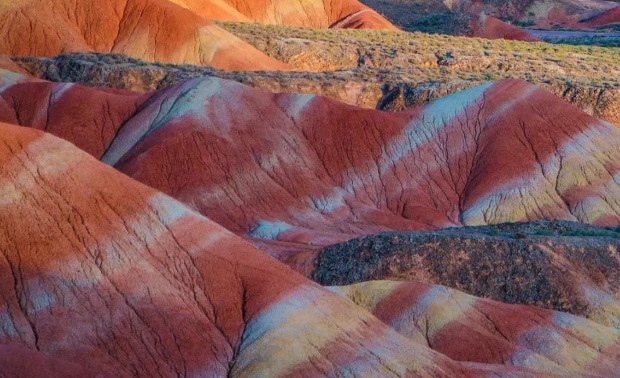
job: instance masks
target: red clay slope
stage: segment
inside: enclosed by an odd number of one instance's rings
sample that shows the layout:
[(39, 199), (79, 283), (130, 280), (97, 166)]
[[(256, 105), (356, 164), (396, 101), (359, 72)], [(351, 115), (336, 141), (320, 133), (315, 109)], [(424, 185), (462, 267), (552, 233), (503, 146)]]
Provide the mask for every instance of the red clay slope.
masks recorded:
[(481, 14), (478, 16), (474, 17), (470, 25), (470, 36), (489, 39), (500, 39), (515, 40), (533, 42), (542, 42), (541, 39), (519, 28), (509, 24), (494, 17)]
[(620, 6), (617, 6), (591, 19), (580, 24), (581, 25), (588, 27), (603, 26), (618, 23), (620, 23)]
[(0, 353), (3, 375), (56, 376), (92, 376), (92, 372), (118, 377), (131, 376), (355, 376), (467, 377), (509, 374), (535, 375), (533, 371), (486, 365), (459, 364), (421, 344), (405, 338), (367, 312), (306, 279), (180, 203), (115, 171), (64, 141), (32, 129), (0, 124), (0, 233)]
[[(606, 225), (620, 223), (618, 175), (620, 168), (620, 129), (594, 118), (549, 93), (523, 81), (505, 80), (463, 91), (407, 113), (390, 113), (352, 107), (324, 98), (307, 95), (272, 94), (217, 78), (198, 78), (142, 97), (76, 86), (62, 92), (63, 84), (16, 84), (3, 89), (0, 119), (49, 131), (72, 142), (139, 181), (171, 195), (235, 233), (257, 239), (304, 245), (326, 245), (356, 236), (388, 230), (410, 230), (544, 219), (563, 219)], [(80, 132), (62, 115), (65, 111), (78, 121)], [(89, 106), (71, 105), (78, 96)], [(119, 130), (114, 140), (109, 140), (114, 130)], [(83, 136), (90, 133), (95, 141)]]
[(218, 68), (236, 70), (288, 69), (292, 67), (268, 57), (237, 37), (210, 23), (203, 18), (166, 0), (113, 0), (107, 1), (85, 0), (21, 0), (0, 3), (0, 53), (15, 55), (53, 56), (65, 52), (114, 52), (149, 61), (211, 65)]
[[(31, 82), (25, 76), (11, 75), (4, 71), (5, 76), (0, 81), (0, 89), (4, 96), (0, 97), (0, 122), (29, 126), (67, 139), (98, 159), (102, 156), (118, 132), (124, 121), (130, 117), (149, 96), (134, 92), (111, 89), (93, 89), (69, 83)], [(9, 86), (3, 89), (4, 84), (8, 82)], [(11, 85), (15, 82), (22, 83)]]
[(590, 374), (611, 377), (620, 374), (620, 331), (569, 314), (520, 305), (512, 305), (474, 297), (447, 287), (408, 282), (372, 281), (350, 286), (332, 287), (332, 291), (345, 296), (370, 311), (381, 320), (412, 340), (422, 343), (456, 360), (522, 366), (535, 366), (550, 373), (569, 373)]

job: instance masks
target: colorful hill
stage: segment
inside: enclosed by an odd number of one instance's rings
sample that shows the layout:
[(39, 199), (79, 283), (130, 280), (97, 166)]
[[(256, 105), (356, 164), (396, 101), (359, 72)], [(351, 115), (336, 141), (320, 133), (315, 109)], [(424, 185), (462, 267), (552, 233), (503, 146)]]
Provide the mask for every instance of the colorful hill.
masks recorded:
[[(0, 157), (0, 297), (0, 362), (2, 374), (24, 376), (270, 376), (470, 377), (613, 376), (620, 373), (620, 266), (616, 257), (620, 230), (557, 221), (364, 236), (390, 230), (433, 230), (438, 228), (553, 218), (616, 226), (620, 221), (618, 174), (620, 131), (539, 88), (520, 80), (503, 80), (462, 91), (406, 112), (392, 113), (354, 107), (318, 96), (267, 92), (222, 79), (201, 76), (149, 94), (44, 81), (0, 69)], [(352, 284), (325, 289), (299, 273), (326, 285)], [(7, 69), (15, 68), (10, 60), (0, 61)]]
[(617, 6), (592, 18), (580, 24), (587, 27), (597, 27), (609, 25), (616, 24), (620, 23), (620, 6)]
[(32, 129), (0, 124), (0, 182), (2, 186), (0, 221), (2, 225), (0, 277), (4, 305), (0, 310), (0, 360), (3, 364), (3, 374), (35, 377), (87, 375), (134, 376), (329, 376), (344, 375), (434, 377), (482, 377), (491, 374), (511, 376), (533, 376), (541, 371), (490, 364), (460, 363), (402, 335), (350, 301), (338, 297), (285, 267), (209, 220), (172, 199), (128, 178), (64, 141)]
[[(102, 1), (88, 0), (84, 1), (72, 0), (25, 0), (0, 3), (0, 53), (11, 55), (51, 56), (65, 52), (115, 52), (150, 61), (211, 65), (220, 69), (245, 70), (290, 69), (288, 65), (282, 63), (261, 53), (250, 45), (192, 12), (166, 0), (124, 0)], [(24, 36), (28, 36), (28, 43), (24, 43)]]
[[(1, 240), (3, 253), (2, 276), (6, 284), (2, 293), (7, 305), (2, 312), (2, 342), (40, 352), (77, 361), (88, 361), (89, 366), (122, 375), (223, 374), (248, 375), (260, 365), (276, 375), (287, 367), (316, 373), (316, 366), (304, 364), (303, 344), (325, 370), (335, 369), (311, 345), (329, 348), (332, 360), (363, 357), (359, 342), (386, 347), (399, 354), (427, 358), (445, 359), (398, 337), (367, 314), (357, 320), (351, 316), (351, 306), (280, 265), (223, 229), (173, 200), (129, 179), (68, 144), (48, 135), (28, 129), (0, 124), (2, 140), (0, 170), (4, 189), (1, 203), (4, 236)], [(320, 318), (306, 338), (289, 339), (285, 328), (310, 326), (312, 318), (307, 311), (310, 305)], [(296, 342), (298, 360), (291, 358), (284, 364), (269, 363), (291, 340)], [(380, 372), (392, 367), (407, 370), (407, 365), (392, 365), (392, 361), (367, 360), (367, 368)], [(356, 330), (362, 323), (368, 332), (369, 322), (378, 326), (376, 336), (385, 331), (385, 346), (369, 333)], [(344, 338), (327, 339), (330, 327)], [(441, 366), (430, 367), (430, 361), (420, 364), (432, 371), (442, 371)], [(335, 322), (326, 322), (325, 314), (331, 312)], [(293, 315), (298, 311), (306, 312), (304, 319)], [(26, 227), (19, 223), (34, 220), (38, 221)], [(259, 351), (263, 362), (256, 361)], [(316, 326), (326, 330), (320, 334)]]
[(19, 377), (214, 377), (455, 378), (620, 377), (620, 123), (620, 78), (619, 52), (608, 46), (572, 46), (540, 42), (565, 35), (613, 38), (613, 30), (620, 22), (618, 0), (0, 0), (0, 378)]
[[(6, 86), (1, 93), (5, 111), (0, 114), (2, 120), (46, 130), (68, 140), (139, 181), (172, 196), (235, 233), (268, 242), (291, 243), (305, 249), (307, 245), (322, 246), (366, 234), (392, 230), (414, 230), (463, 225), (475, 225), (552, 218), (608, 225), (620, 223), (620, 207), (613, 199), (620, 194), (616, 176), (620, 161), (616, 145), (620, 139), (620, 129), (594, 118), (549, 93), (523, 81), (506, 80), (488, 84), (448, 96), (424, 107), (397, 114), (357, 108), (312, 95), (272, 94), (217, 78), (198, 78), (146, 95), (58, 84), (24, 83)], [(85, 99), (78, 106), (72, 98)]]
[(512, 305), (474, 297), (446, 287), (409, 282), (373, 281), (349, 286), (334, 287), (330, 290), (349, 298), (358, 305), (369, 310), (381, 320), (405, 336), (457, 360), (541, 368), (551, 374), (585, 373), (607, 377), (616, 376), (619, 372), (620, 348), (618, 342), (620, 335), (618, 329), (606, 327), (568, 314), (519, 305)]
[(515, 40), (533, 42), (542, 42), (541, 39), (515, 26), (509, 24), (494, 17), (485, 15), (484, 13), (480, 13), (477, 17), (473, 17), (470, 23), (468, 34), (475, 37), (490, 39), (500, 39)]
[(542, 0), (507, 0), (503, 1), (491, 0), (418, 0), (413, 1), (393, 0), (363, 0), (364, 3), (387, 17), (391, 22), (405, 30), (414, 31), (437, 32), (451, 34), (466, 34), (476, 30), (475, 25), (471, 26), (467, 19), (472, 15), (477, 18), (481, 14), (491, 17), (496, 27), (515, 29), (524, 26), (534, 26), (538, 28), (569, 28), (578, 27), (580, 21), (590, 18), (617, 6), (617, 2), (604, 0), (556, 0), (552, 1)]

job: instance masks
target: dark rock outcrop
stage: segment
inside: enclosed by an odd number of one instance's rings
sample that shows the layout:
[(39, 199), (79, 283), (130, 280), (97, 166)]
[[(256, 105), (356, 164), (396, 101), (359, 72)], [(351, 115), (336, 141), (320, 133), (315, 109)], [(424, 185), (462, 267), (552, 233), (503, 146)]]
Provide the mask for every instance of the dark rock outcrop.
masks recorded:
[(323, 285), (342, 285), (371, 280), (393, 279), (442, 284), (474, 295), (510, 303), (529, 304), (583, 316), (605, 325), (620, 328), (620, 229), (608, 229), (563, 221), (540, 221), (522, 224), (506, 224), (484, 227), (467, 227), (425, 232), (395, 232), (368, 236), (324, 248), (318, 255), (311, 277)]

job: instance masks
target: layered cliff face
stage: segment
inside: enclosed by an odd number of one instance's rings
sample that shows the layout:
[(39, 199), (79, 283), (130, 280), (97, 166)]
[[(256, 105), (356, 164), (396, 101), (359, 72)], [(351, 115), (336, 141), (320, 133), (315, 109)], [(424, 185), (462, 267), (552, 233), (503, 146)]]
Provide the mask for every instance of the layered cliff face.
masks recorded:
[[(2, 90), (1, 120), (46, 130), (68, 140), (130, 176), (176, 198), (235, 233), (274, 245), (274, 254), (284, 242), (286, 250), (333, 243), (360, 235), (394, 229), (428, 229), (458, 225), (472, 225), (554, 218), (608, 225), (620, 223), (618, 203), (613, 199), (620, 194), (616, 174), (620, 161), (616, 146), (620, 137), (620, 131), (614, 126), (591, 117), (545, 91), (521, 81), (507, 80), (488, 84), (450, 95), (429, 105), (402, 113), (389, 113), (352, 107), (324, 98), (309, 95), (271, 94), (222, 79), (204, 78), (183, 82), (173, 87), (143, 95), (60, 84), (26, 82), (9, 85)], [(282, 255), (281, 259), (295, 261), (306, 267), (312, 256)], [(77, 106), (74, 98), (84, 99)]]
[[(207, 65), (225, 69), (247, 70), (268, 69), (287, 69), (291, 67), (261, 53), (243, 41), (195, 14), (166, 0), (139, 0), (87, 1), (65, 0), (61, 1), (41, 0), (24, 0), (24, 1), (0, 3), (0, 53), (16, 55), (50, 56), (65, 52), (115, 52), (150, 61)], [(24, 36), (28, 36), (28, 43), (24, 43)]]
[(587, 46), (551, 46), (535, 43), (415, 34), (368, 31), (332, 30), (328, 34), (307, 29), (237, 23), (224, 26), (266, 53), (303, 70), (317, 70), (322, 72), (232, 72), (215, 70), (209, 67), (152, 64), (117, 55), (104, 54), (68, 54), (49, 59), (21, 58), (15, 60), (31, 74), (52, 81), (71, 81), (87, 85), (113, 87), (144, 91), (159, 89), (177, 83), (181, 80), (208, 75), (234, 80), (268, 91), (309, 93), (329, 97), (357, 106), (387, 110), (400, 110), (423, 104), (459, 90), (483, 83), (492, 78), (521, 78), (547, 89), (596, 117), (620, 126), (620, 82), (614, 72), (620, 70), (620, 56), (616, 49)]

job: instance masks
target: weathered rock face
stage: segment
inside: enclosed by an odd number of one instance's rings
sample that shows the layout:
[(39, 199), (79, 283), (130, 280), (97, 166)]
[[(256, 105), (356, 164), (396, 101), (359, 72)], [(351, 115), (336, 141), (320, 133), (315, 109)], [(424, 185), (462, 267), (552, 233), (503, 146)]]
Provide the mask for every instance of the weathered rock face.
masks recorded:
[(358, 305), (369, 310), (381, 320), (405, 336), (457, 360), (502, 364), (530, 367), (534, 366), (551, 374), (570, 373), (615, 376), (619, 373), (620, 347), (620, 332), (616, 329), (604, 326), (569, 314), (520, 305), (511, 305), (486, 299), (480, 299), (446, 287), (410, 282), (372, 281), (348, 286), (332, 287), (331, 290), (350, 299)]
[[(577, 107), (588, 114), (614, 124), (620, 127), (620, 90), (616, 88), (589, 87), (584, 85), (553, 81), (540, 86)], [(413, 107), (422, 105), (442, 97), (476, 85), (477, 83), (466, 82), (440, 85), (413, 85), (405, 83), (397, 85), (385, 86), (383, 95), (377, 105), (378, 109), (393, 111), (401, 111)]]
[[(313, 257), (312, 246), (328, 245), (361, 235), (391, 230), (412, 230), (555, 218), (609, 225), (618, 223), (620, 210), (614, 198), (620, 195), (616, 175), (620, 162), (617, 146), (620, 135), (618, 128), (597, 120), (535, 86), (516, 80), (501, 81), (463, 91), (407, 113), (392, 113), (356, 108), (317, 96), (267, 93), (225, 80), (202, 77), (142, 97), (106, 92), (97, 100), (99, 89), (22, 83), (6, 87), (0, 95), (4, 102), (3, 119), (52, 131), (141, 182), (167, 193), (239, 235), (275, 244), (274, 253), (301, 270), (307, 269)], [(93, 97), (88, 106), (70, 108), (74, 118), (87, 121), (95, 117), (101, 121), (77, 134), (56, 113), (73, 102), (63, 102), (63, 96)], [(43, 113), (29, 103), (35, 101), (51, 111)], [(286, 254), (297, 245), (304, 256)], [(30, 94), (39, 90), (43, 93), (38, 97)]]
[(509, 224), (490, 227), (451, 229), (432, 232), (407, 233), (403, 232), (381, 234), (353, 240), (323, 249), (318, 256), (312, 276), (317, 282), (327, 285), (341, 285), (370, 280), (396, 279), (440, 284), (459, 289), (471, 294), (510, 303), (529, 304), (583, 316), (606, 326), (620, 328), (620, 261), (616, 253), (620, 247), (620, 230), (613, 231), (567, 222), (545, 221), (521, 225)]
[(340, 375), (441, 377), (528, 373), (502, 366), (461, 364), (398, 334), (366, 311), (316, 285), (180, 203), (107, 167), (68, 143), (36, 130), (0, 124), (0, 252), (0, 320), (0, 361), (5, 375), (51, 376), (86, 376), (100, 374), (111, 376), (255, 376)]
[[(245, 42), (184, 8), (165, 0), (135, 0), (89, 1), (65, 0), (59, 1), (45, 0), (24, 0), (0, 3), (0, 53), (15, 55), (51, 56), (64, 52), (117, 52), (141, 59), (174, 63), (205, 64), (224, 69), (241, 70), (276, 69), (289, 69), (289, 66), (261, 53)], [(26, 34), (29, 42), (24, 44)]]
[[(290, 92), (320, 95), (361, 107), (393, 111), (399, 111), (422, 105), (448, 95), (483, 83), (474, 81), (462, 81), (442, 83), (414, 82), (388, 82), (381, 80), (367, 80), (374, 73), (361, 71), (344, 71), (319, 73), (297, 72), (232, 72), (215, 70), (209, 67), (165, 65), (154, 65), (113, 54), (69, 54), (51, 58), (21, 58), (17, 61), (30, 74), (43, 79), (58, 82), (74, 82), (97, 87), (108, 87), (144, 91), (161, 89), (188, 79), (206, 76), (213, 76), (235, 81), (271, 92)], [(568, 83), (564, 81), (551, 81), (540, 85), (589, 114), (620, 126), (620, 89), (612, 87), (607, 88)], [(354, 48), (340, 52), (335, 64), (334, 54), (323, 54), (317, 52), (327, 46), (320, 45), (311, 48), (309, 55), (301, 53), (303, 47), (288, 48), (281, 52), (281, 57), (298, 56), (290, 61), (297, 66), (304, 66), (308, 69), (339, 69), (342, 65), (355, 67), (362, 58)], [(457, 59), (456, 66), (462, 65)]]

